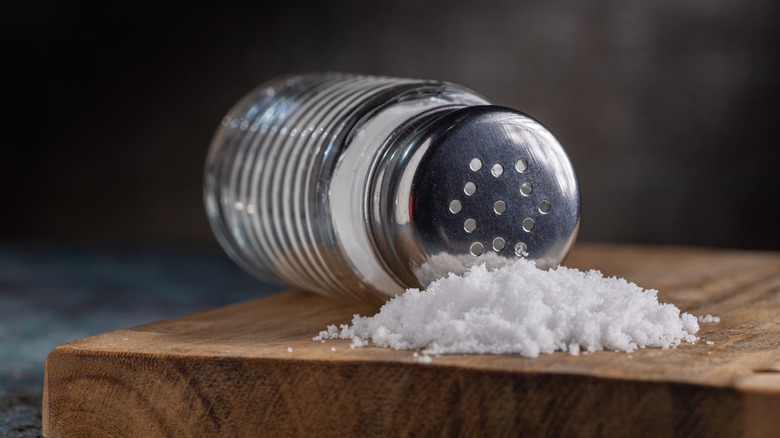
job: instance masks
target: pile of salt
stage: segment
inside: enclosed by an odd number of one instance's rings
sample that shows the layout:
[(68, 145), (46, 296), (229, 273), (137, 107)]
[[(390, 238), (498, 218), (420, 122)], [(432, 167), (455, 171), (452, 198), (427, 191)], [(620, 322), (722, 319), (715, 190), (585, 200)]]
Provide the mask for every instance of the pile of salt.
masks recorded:
[(351, 339), (353, 348), (367, 345), (370, 338), (376, 346), (421, 350), (424, 355), (455, 353), (512, 353), (531, 357), (560, 350), (576, 355), (583, 351), (591, 352), (604, 349), (629, 352), (646, 347), (670, 348), (679, 345), (682, 341), (695, 342), (699, 328), (697, 318), (670, 304), (659, 304), (656, 290), (645, 290), (623, 279), (604, 278), (598, 270), (584, 272), (563, 267), (547, 271), (537, 269), (533, 263), (522, 260), (510, 266), (488, 272), (484, 265), (473, 268), (462, 276), (452, 274), (434, 282), (425, 290), (411, 289), (389, 301), (372, 317), (355, 316), (351, 325), (329, 326), (313, 340)]

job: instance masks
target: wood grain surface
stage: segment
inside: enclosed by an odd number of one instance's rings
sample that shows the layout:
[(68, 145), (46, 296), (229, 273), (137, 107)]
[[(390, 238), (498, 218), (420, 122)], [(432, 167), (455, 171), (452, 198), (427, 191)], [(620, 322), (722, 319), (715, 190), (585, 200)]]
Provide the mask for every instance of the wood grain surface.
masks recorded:
[(84, 436), (114, 437), (263, 436), (744, 436), (780, 437), (780, 254), (687, 248), (578, 244), (565, 265), (624, 277), (646, 288), (657, 288), (661, 302), (670, 302), (695, 315), (713, 314), (722, 318), (719, 323), (701, 325), (701, 341), (667, 350), (645, 349), (629, 354), (604, 351), (574, 357), (562, 352), (529, 359), (513, 355), (442, 355), (427, 364), (418, 363), (411, 352), (369, 347), (350, 349), (348, 340), (311, 341), (328, 324), (349, 322), (353, 314), (372, 315), (379, 309), (365, 304), (333, 300), (297, 290), (193, 315), (82, 339), (58, 346), (47, 358), (43, 421), (44, 435), (50, 438)]

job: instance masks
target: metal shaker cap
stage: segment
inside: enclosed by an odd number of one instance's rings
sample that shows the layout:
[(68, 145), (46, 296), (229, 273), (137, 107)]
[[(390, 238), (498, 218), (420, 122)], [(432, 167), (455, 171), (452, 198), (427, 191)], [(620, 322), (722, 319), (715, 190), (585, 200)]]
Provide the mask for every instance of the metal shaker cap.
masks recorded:
[(580, 220), (580, 194), (574, 169), (563, 147), (547, 129), (534, 119), (518, 111), (497, 106), (469, 106), (439, 114), (396, 138), (379, 163), (370, 188), (369, 210), (371, 232), (379, 257), (399, 282), (411, 287), (426, 287), (430, 282), (451, 272), (461, 274), (474, 265), (485, 264), (491, 269), (509, 265), (522, 258), (534, 261), (540, 269), (556, 267), (564, 260), (575, 240)]

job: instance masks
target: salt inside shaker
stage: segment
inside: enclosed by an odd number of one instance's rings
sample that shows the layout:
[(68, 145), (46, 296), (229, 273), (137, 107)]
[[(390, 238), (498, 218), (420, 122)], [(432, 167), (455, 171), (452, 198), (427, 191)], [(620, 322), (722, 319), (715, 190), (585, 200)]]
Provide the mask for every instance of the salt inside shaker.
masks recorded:
[(258, 87), (236, 104), (224, 118), (212, 141), (205, 168), (204, 198), (211, 227), (223, 248), (243, 269), (268, 282), (285, 283), (322, 294), (382, 302), (412, 287), (421, 288), (450, 272), (460, 274), (478, 263), (496, 269), (526, 257), (542, 269), (559, 265), (572, 247), (579, 226), (580, 196), (574, 169), (562, 146), (543, 125), (521, 112), (493, 105), (469, 89), (446, 82), (336, 73), (316, 73), (278, 78)]

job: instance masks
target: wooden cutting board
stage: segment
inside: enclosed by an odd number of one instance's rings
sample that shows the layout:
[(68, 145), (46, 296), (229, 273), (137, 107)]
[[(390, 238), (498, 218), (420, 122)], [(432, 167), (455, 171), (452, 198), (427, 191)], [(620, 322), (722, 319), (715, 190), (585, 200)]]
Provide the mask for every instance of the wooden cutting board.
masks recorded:
[(671, 247), (638, 247), (579, 244), (569, 259), (566, 266), (600, 269), (606, 275), (619, 275), (644, 287), (660, 289), (659, 298), (695, 315), (713, 314), (722, 318), (720, 323), (700, 325), (702, 341), (667, 350), (647, 349), (632, 353), (598, 352), (575, 357), (561, 352), (532, 359), (511, 355), (455, 355), (434, 357), (431, 364), (420, 364), (410, 352), (372, 347), (350, 349), (347, 340), (311, 341), (328, 324), (349, 322), (353, 314), (373, 315), (378, 309), (365, 304), (337, 301), (296, 290), (189, 316), (90, 337), (60, 345), (48, 356), (43, 407), (43, 431), (48, 438), (80, 436), (116, 437), (261, 436), (403, 436), (407, 435), (522, 436), (751, 436), (780, 437), (780, 254)]

